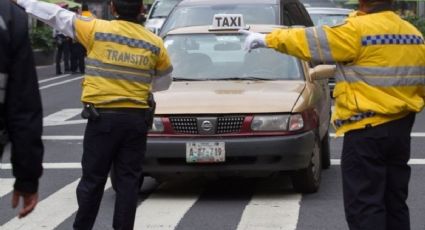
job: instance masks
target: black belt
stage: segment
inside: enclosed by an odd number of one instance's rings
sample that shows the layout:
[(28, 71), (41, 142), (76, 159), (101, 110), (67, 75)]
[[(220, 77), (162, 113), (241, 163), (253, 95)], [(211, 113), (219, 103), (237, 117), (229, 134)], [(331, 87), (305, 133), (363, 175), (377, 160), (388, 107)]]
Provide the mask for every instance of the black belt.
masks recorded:
[(148, 110), (149, 109), (141, 108), (96, 108), (96, 110), (100, 113), (118, 114), (134, 114), (145, 115), (145, 114)]

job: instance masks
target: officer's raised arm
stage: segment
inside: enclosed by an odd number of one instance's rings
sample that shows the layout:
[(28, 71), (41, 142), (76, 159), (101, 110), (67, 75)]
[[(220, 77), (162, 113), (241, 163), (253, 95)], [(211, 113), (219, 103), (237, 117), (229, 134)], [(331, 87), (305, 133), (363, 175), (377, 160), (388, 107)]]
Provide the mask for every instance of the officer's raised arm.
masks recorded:
[(12, 0), (17, 2), (20, 6), (24, 8), (27, 13), (35, 17), (49, 25), (55, 29), (61, 32), (67, 36), (75, 39), (74, 30), (74, 22), (76, 15), (75, 13), (67, 10), (55, 4), (34, 0)]
[(170, 86), (172, 82), (172, 78), (171, 74), (173, 70), (169, 56), (165, 48), (162, 43), (160, 49), (159, 58), (157, 64), (155, 68), (155, 72), (152, 83), (152, 87), (151, 91), (154, 92), (167, 90)]

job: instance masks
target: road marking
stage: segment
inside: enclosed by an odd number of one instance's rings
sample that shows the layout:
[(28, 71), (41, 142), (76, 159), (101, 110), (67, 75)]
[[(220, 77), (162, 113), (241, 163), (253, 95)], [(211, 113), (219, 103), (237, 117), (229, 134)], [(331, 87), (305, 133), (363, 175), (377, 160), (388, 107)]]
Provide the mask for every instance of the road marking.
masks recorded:
[[(46, 135), (42, 136), (43, 141), (44, 140), (83, 140), (84, 135)], [(425, 133), (411, 133), (411, 137), (425, 137)], [(74, 121), (66, 121), (62, 123), (70, 124)], [(334, 136), (336, 135), (331, 133), (330, 136), (332, 137), (336, 137)], [(76, 122), (80, 120), (75, 120)], [(59, 124), (59, 123), (60, 122), (56, 123)]]
[(62, 75), (61, 75), (54, 77), (38, 81), (38, 83), (42, 83), (50, 81), (59, 79), (64, 78), (70, 76), (70, 74), (64, 74)]
[[(76, 212), (78, 208), (75, 192), (79, 181), (79, 179), (59, 190), (48, 197), (39, 202), (35, 210), (31, 214), (24, 218), (20, 219), (16, 217), (11, 220), (3, 225), (2, 224), (2, 229), (17, 229), (22, 230), (45, 229), (54, 229), (66, 219)], [(109, 179), (105, 186), (105, 190), (111, 187)]]
[(45, 140), (83, 140), (84, 136), (80, 135), (73, 136), (71, 135), (64, 135), (54, 136), (50, 136), (46, 135), (48, 136), (42, 136), (42, 139)]
[[(81, 163), (77, 162), (73, 163), (43, 163), (43, 168), (46, 169), (81, 169)], [(0, 163), (0, 169), (12, 169), (12, 165), (9, 163)]]
[[(410, 165), (425, 165), (425, 159), (410, 159), (408, 163)], [(341, 164), (341, 160), (339, 159), (331, 159), (331, 164), (334, 165), (339, 165)]]
[(13, 185), (15, 181), (15, 179), (7, 179), (1, 178), (0, 181), (0, 198), (9, 193), (12, 192), (13, 188)]
[(81, 108), (79, 109), (63, 109), (55, 113), (49, 115), (43, 118), (43, 126), (54, 126), (72, 124), (82, 124), (87, 123), (87, 120), (83, 119), (79, 120), (66, 121), (80, 114), (82, 109)]
[[(81, 163), (79, 162), (72, 162), (70, 163), (43, 163), (43, 168), (46, 169), (81, 169)], [(425, 159), (412, 158), (414, 159), (410, 159), (409, 164), (410, 165), (425, 165)], [(0, 163), (0, 169), (8, 169), (8, 170), (12, 169), (12, 167), (10, 163)], [(340, 165), (340, 159), (331, 159), (331, 164), (334, 165)]]
[(50, 84), (45, 86), (43, 86), (39, 88), (40, 90), (48, 88), (55, 86), (64, 84), (70, 82), (77, 80), (79, 80), (83, 78), (83, 76), (81, 76), (67, 80), (55, 83)]
[(236, 230), (295, 230), (297, 225), (302, 194), (288, 194), (284, 195), (272, 194), (259, 194), (253, 196), (249, 203), (245, 208), (240, 221)]
[(152, 194), (138, 206), (136, 213), (134, 229), (143, 230), (149, 229), (162, 230), (174, 230), (187, 211), (196, 203), (202, 190), (197, 186), (182, 188), (179, 187), (177, 191), (167, 192), (166, 190), (172, 182), (162, 185)]
[[(425, 132), (412, 132), (411, 135), (411, 137), (425, 137)], [(330, 135), (329, 133), (330, 137), (338, 137), (334, 134), (336, 133), (330, 133)], [(344, 137), (342, 136), (344, 135), (340, 136), (340, 137)]]

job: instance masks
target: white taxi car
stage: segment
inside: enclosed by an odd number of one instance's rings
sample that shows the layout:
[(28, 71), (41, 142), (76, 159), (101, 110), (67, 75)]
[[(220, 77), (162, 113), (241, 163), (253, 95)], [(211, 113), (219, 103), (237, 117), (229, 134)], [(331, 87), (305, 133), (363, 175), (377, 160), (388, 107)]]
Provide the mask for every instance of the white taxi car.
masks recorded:
[(322, 169), (330, 166), (329, 142), (330, 98), (326, 79), (321, 78), (329, 75), (330, 69), (325, 66), (320, 66), (310, 70), (308, 63), (269, 49), (257, 49), (248, 53), (241, 48), (245, 37), (236, 31), (241, 27), (257, 32), (268, 33), (278, 25), (243, 25), (242, 15), (215, 15), (213, 26), (198, 26), (174, 29), (165, 36), (164, 40), (174, 67), (173, 76), (174, 80), (169, 90), (154, 94), (157, 105), (153, 128), (149, 134), (146, 156), (144, 162), (144, 173), (158, 179), (184, 174), (200, 175), (270, 175), (274, 173), (290, 173), (295, 190), (304, 193), (315, 192), (319, 187)]

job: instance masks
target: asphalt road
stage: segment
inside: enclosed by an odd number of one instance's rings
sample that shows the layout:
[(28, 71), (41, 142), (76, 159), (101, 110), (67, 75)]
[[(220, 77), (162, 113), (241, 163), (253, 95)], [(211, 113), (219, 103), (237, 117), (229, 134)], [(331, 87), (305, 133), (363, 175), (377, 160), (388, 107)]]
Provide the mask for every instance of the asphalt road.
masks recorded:
[[(298, 194), (293, 191), (288, 177), (280, 176), (264, 179), (240, 178), (216, 179), (184, 178), (180, 180), (158, 184), (150, 178), (146, 178), (140, 196), (135, 229), (145, 229), (166, 230), (170, 229), (187, 230), (306, 230), (341, 230), (348, 229), (344, 217), (342, 200), (341, 177), (339, 162), (343, 139), (332, 138), (331, 145), (333, 164), (330, 169), (323, 172), (321, 188), (318, 193), (307, 195)], [(85, 124), (79, 116), (80, 109), (81, 75), (71, 75), (53, 76), (54, 71), (50, 66), (38, 69), (44, 109), (45, 124), (43, 135), (45, 147), (45, 171), (40, 183), (40, 202), (36, 210), (28, 217), (22, 220), (14, 218), (17, 211), (10, 208), (12, 176), (7, 151), (0, 172), (0, 229), (71, 229), (76, 210), (75, 189), (81, 174), (80, 162), (82, 153), (82, 137)], [(410, 205), (412, 230), (425, 230), (425, 214), (425, 184), (423, 179), (425, 175), (425, 112), (421, 112), (417, 117), (413, 132), (412, 145), (412, 174), (408, 204)], [(111, 224), (115, 194), (107, 183), (100, 211), (94, 228), (99, 230), (112, 229)]]

